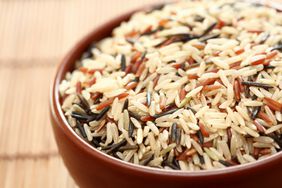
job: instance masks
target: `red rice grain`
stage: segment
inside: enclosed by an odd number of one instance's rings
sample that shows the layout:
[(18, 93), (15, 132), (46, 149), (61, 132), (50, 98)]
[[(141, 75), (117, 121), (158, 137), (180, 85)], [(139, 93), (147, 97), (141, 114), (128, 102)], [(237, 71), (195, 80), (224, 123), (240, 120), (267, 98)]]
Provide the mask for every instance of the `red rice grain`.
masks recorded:
[(263, 102), (272, 110), (277, 111), (281, 111), (282, 107), (282, 104), (268, 97), (264, 97)]

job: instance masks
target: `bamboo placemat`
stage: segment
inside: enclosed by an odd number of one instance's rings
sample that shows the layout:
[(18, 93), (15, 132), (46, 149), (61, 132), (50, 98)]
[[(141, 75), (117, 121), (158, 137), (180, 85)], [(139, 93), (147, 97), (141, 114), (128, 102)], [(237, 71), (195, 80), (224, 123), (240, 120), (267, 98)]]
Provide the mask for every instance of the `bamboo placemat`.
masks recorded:
[(55, 72), (56, 67), (64, 55), (74, 44), (78, 40), (89, 31), (105, 21), (123, 12), (144, 4), (152, 3), (152, 0), (144, 0), (140, 1), (136, 0), (102, 0), (45, 0), (2, 0), (0, 3), (0, 39), (1, 43), (0, 54), (0, 83), (1, 87), (0, 94), (0, 188), (28, 187), (56, 187), (60, 188), (67, 187), (75, 187), (75, 183), (69, 175), (60, 157), (54, 140), (49, 117), (48, 105), (49, 99), (49, 88)]
[(76, 0), (2, 0), (0, 3), (0, 39), (1, 43), (0, 54), (0, 83), (1, 87), (0, 94), (0, 188), (23, 187), (76, 187), (75, 183), (69, 175), (60, 157), (54, 140), (49, 118), (48, 104), (49, 100), (49, 89), (56, 67), (63, 56), (74, 44), (78, 40), (89, 31), (105, 21), (123, 12), (139, 6), (143, 4), (148, 4), (158, 0)]

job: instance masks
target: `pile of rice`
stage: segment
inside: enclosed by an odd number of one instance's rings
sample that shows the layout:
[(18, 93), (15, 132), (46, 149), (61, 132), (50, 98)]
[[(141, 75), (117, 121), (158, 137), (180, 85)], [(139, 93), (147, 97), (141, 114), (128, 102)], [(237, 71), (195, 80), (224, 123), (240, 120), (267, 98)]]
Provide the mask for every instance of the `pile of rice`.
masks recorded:
[(112, 37), (106, 38), (99, 42), (93, 43), (77, 62), (75, 70), (66, 75), (60, 86), (60, 94), (62, 98), (62, 109), (70, 125), (76, 133), (97, 149), (121, 160), (136, 164), (165, 169), (172, 169), (188, 171), (194, 171), (221, 168), (252, 162), (268, 157), (280, 151), (282, 146), (282, 14), (274, 9), (256, 4), (237, 1), (216, 1), (201, 0), (197, 1), (182, 1), (157, 7), (149, 11), (135, 13), (128, 22), (123, 23), (113, 31)]

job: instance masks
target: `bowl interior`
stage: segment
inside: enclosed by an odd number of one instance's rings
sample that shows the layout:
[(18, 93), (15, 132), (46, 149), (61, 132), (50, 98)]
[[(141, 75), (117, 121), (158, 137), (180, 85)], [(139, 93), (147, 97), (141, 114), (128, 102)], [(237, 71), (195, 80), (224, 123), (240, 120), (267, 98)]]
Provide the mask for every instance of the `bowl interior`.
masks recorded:
[(66, 73), (73, 70), (76, 60), (80, 58), (82, 54), (93, 42), (98, 41), (106, 37), (110, 36), (112, 31), (115, 27), (119, 26), (121, 22), (128, 20), (133, 13), (140, 10), (144, 10), (152, 6), (147, 6), (129, 12), (118, 17), (102, 25), (88, 34), (73, 47), (62, 61), (60, 65), (57, 70), (56, 76), (53, 84), (51, 96), (51, 114), (56, 120), (65, 134), (73, 141), (73, 143), (80, 147), (91, 155), (95, 158), (98, 158), (111, 165), (128, 170), (134, 173), (143, 173), (151, 175), (171, 177), (184, 178), (190, 177), (197, 178), (204, 178), (202, 177), (211, 178), (222, 175), (231, 176), (238, 175), (242, 173), (248, 173), (263, 169), (274, 165), (282, 160), (282, 152), (280, 152), (262, 160), (250, 163), (226, 168), (222, 169), (208, 170), (196, 172), (190, 172), (170, 170), (165, 170), (143, 166), (130, 163), (117, 159), (106, 154), (96, 149), (81, 138), (77, 135), (73, 129), (69, 126), (67, 121), (61, 108), (59, 92), (59, 83), (63, 80)]

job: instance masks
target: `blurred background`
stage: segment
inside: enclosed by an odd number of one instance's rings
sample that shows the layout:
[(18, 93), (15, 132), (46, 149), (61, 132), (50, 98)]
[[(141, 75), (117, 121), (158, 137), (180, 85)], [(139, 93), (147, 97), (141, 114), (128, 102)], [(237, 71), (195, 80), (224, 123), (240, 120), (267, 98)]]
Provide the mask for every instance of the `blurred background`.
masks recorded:
[[(0, 0), (0, 109), (0, 188), (29, 187), (57, 187), (61, 188), (68, 187), (75, 187), (75, 184), (65, 168), (59, 154), (54, 140), (49, 117), (49, 88), (55, 73), (56, 68), (63, 57), (70, 48), (83, 36), (91, 30), (106, 21), (124, 12), (142, 5), (148, 4), (162, 1), (159, 0), (42, 0)], [(275, 2), (272, 0), (268, 0), (268, 2)]]
[(142, 5), (149, 4), (157, 0), (48, 0), (0, 0), (0, 109), (0, 188), (29, 187), (75, 187), (75, 184), (69, 175), (60, 157), (54, 140), (49, 117), (49, 88), (55, 73), (56, 68), (67, 51), (80, 39), (91, 30), (100, 24), (124, 12)]

